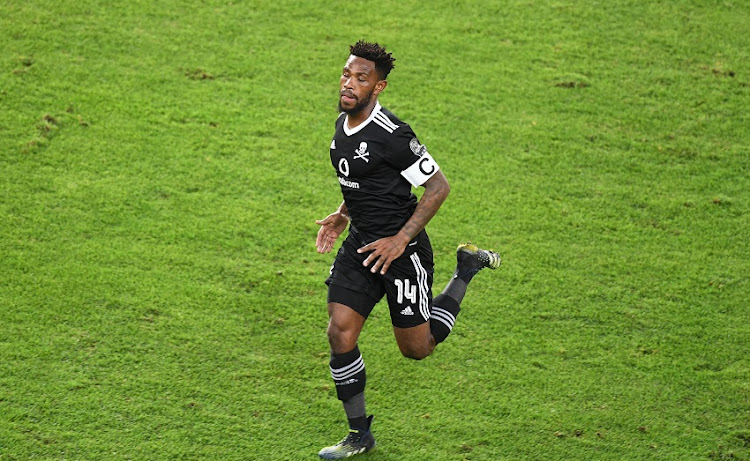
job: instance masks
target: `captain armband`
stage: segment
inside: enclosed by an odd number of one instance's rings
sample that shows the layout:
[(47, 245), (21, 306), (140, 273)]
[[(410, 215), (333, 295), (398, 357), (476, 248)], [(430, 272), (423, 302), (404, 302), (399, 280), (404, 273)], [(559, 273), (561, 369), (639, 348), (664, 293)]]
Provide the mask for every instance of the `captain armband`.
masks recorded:
[(423, 185), (428, 180), (436, 173), (439, 171), (440, 167), (426, 150), (423, 149), (423, 153), (416, 162), (406, 169), (401, 172), (401, 175), (411, 184), (416, 187)]

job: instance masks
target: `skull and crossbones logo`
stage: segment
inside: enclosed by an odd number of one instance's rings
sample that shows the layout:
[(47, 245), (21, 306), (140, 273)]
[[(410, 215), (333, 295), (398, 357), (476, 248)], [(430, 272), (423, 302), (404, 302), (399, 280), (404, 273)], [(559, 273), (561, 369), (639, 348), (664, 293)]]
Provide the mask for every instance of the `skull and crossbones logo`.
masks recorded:
[(369, 158), (366, 158), (370, 155), (367, 151), (367, 143), (365, 142), (361, 142), (359, 148), (354, 150), (356, 155), (352, 158), (355, 159), (362, 159), (366, 162), (369, 163)]

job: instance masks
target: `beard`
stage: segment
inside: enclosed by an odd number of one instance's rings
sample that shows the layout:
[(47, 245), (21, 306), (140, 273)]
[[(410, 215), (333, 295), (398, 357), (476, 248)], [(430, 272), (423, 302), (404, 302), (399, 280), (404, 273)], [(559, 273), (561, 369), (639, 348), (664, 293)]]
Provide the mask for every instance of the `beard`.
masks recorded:
[(351, 115), (359, 113), (363, 110), (368, 106), (370, 102), (372, 97), (373, 91), (371, 91), (367, 96), (357, 102), (351, 109), (347, 109), (342, 106), (340, 98), (338, 104), (339, 112), (344, 112)]

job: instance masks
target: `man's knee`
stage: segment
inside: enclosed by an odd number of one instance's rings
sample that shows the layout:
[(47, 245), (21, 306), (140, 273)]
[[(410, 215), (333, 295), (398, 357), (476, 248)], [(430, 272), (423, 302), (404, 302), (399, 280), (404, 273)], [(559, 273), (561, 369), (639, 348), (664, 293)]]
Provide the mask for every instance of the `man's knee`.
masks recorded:
[(434, 346), (428, 342), (426, 342), (419, 344), (399, 344), (400, 351), (404, 357), (415, 360), (421, 360), (429, 356), (434, 350)]
[(397, 341), (398, 346), (403, 356), (416, 360), (422, 360), (432, 353), (436, 344), (429, 330), (429, 323), (425, 323), (414, 327), (404, 328), (394, 327), (394, 331)]
[(347, 352), (355, 347), (357, 343), (359, 332), (358, 328), (353, 328), (349, 325), (341, 324), (336, 322), (332, 319), (329, 323), (327, 331), (328, 342), (332, 350), (337, 353)]
[(346, 333), (347, 332), (331, 324), (329, 324), (327, 331), (328, 342), (332, 349), (339, 349), (337, 347), (349, 342), (348, 337), (352, 336)]

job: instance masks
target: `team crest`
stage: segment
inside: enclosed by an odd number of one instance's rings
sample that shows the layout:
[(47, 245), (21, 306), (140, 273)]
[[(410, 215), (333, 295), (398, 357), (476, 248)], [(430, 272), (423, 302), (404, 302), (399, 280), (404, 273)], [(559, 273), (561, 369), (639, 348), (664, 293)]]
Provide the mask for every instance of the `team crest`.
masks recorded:
[(369, 159), (368, 156), (371, 155), (367, 151), (367, 147), (368, 147), (366, 142), (361, 142), (359, 148), (354, 150), (356, 155), (354, 155), (353, 159), (361, 159), (365, 161), (367, 163), (369, 163)]
[(420, 148), (422, 147), (417, 138), (415, 137), (410, 140), (409, 146), (412, 151), (415, 155), (420, 155)]
[(428, 153), (425, 146), (422, 143), (421, 145), (417, 139), (418, 138), (412, 138), (409, 144), (409, 146), (412, 151), (416, 156), (421, 157)]

